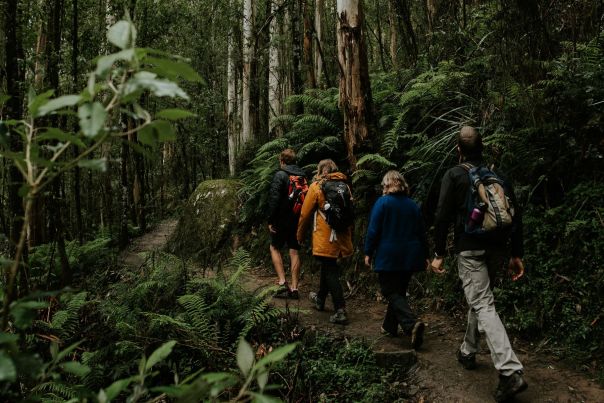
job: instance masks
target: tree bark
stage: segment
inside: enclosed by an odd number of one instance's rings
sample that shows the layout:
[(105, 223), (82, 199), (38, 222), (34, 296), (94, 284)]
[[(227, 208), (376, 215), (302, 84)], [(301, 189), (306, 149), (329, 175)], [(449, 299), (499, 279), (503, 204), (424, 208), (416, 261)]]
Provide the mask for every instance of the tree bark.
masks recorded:
[(280, 129), (272, 124), (271, 121), (282, 113), (282, 83), (283, 79), (281, 62), (282, 58), (282, 43), (281, 36), (282, 28), (279, 17), (275, 14), (282, 4), (282, 0), (275, 0), (271, 2), (271, 9), (272, 19), (270, 23), (269, 56), (269, 85), (268, 89), (269, 107), (269, 128), (272, 136), (278, 137), (282, 134)]
[(304, 30), (303, 49), (303, 57), (304, 67), (306, 71), (306, 84), (307, 88), (316, 88), (316, 81), (313, 58), (313, 25), (311, 17), (311, 8), (309, 7), (308, 0), (302, 0), (303, 26)]
[(316, 45), (314, 49), (314, 60), (316, 76), (316, 82), (317, 86), (321, 86), (323, 79), (324, 62), (322, 52), (323, 45), (324, 41), (323, 34), (323, 16), (325, 12), (325, 5), (324, 0), (316, 0), (315, 5), (315, 22), (314, 20)]
[(252, 62), (254, 55), (254, 46), (255, 42), (253, 36), (254, 12), (254, 0), (244, 0), (243, 7), (243, 69), (242, 92), (242, 129), (241, 142), (243, 146), (253, 139), (252, 127), (253, 119), (252, 115), (251, 94)]
[[(239, 149), (240, 135), (238, 124), (238, 76), (236, 70), (235, 33), (234, 27), (230, 25), (228, 41), (227, 82), (228, 80), (227, 99), (227, 125), (228, 147), (229, 172), (232, 177), (236, 174), (236, 157)], [(233, 2), (231, 0), (228, 6), (232, 6)]]
[(363, 4), (362, 0), (338, 0), (337, 4), (338, 18), (337, 40), (338, 46), (338, 57), (340, 66), (339, 103), (344, 115), (344, 141), (347, 147), (348, 159), (352, 169), (356, 169), (356, 161), (355, 152), (369, 137), (369, 125), (372, 119), (372, 101), (368, 70), (367, 54), (365, 45)]

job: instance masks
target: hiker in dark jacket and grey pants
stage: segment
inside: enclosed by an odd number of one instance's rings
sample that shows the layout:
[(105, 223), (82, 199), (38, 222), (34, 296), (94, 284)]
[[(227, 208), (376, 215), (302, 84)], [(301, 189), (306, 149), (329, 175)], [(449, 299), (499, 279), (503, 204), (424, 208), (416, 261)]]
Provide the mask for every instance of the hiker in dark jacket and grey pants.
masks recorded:
[(416, 349), (420, 347), (423, 341), (424, 324), (410, 308), (406, 295), (408, 285), (414, 272), (423, 271), (428, 264), (428, 249), (425, 230), (419, 206), (408, 196), (409, 188), (403, 176), (398, 172), (393, 170), (386, 173), (382, 181), (383, 196), (378, 199), (373, 207), (365, 240), (365, 262), (367, 266), (373, 265), (373, 269), (378, 275), (382, 295), (389, 301), (382, 328), (384, 333), (397, 337), (399, 324), (405, 334), (411, 335), (411, 345)]
[[(278, 276), (278, 283), (280, 287), (275, 297), (299, 299), (298, 285), (300, 262), (299, 252), (300, 246), (297, 241), (296, 234), (299, 216), (292, 211), (292, 204), (289, 198), (288, 192), (290, 181), (290, 176), (306, 176), (305, 172), (295, 165), (296, 155), (293, 149), (287, 149), (281, 152), (279, 162), (281, 167), (275, 174), (271, 183), (268, 204), (268, 227), (271, 238), (270, 250), (272, 261)], [(287, 244), (289, 250), (292, 280), (289, 286), (286, 280), (284, 266), (280, 250)]]
[[(458, 272), (469, 307), (466, 333), (462, 344), (457, 353), (457, 360), (467, 369), (474, 369), (476, 365), (475, 356), (479, 349), (479, 335), (483, 332), (488, 345), (493, 363), (500, 374), (500, 382), (495, 394), (496, 401), (505, 401), (526, 389), (527, 385), (523, 378), (523, 367), (513, 350), (506, 331), (495, 309), (494, 298), (491, 288), (491, 277), (503, 267), (505, 259), (510, 256), (508, 267), (514, 281), (523, 276), (524, 270), (522, 259), (522, 222), (511, 186), (505, 182), (506, 193), (516, 208), (510, 231), (496, 232), (479, 236), (466, 232), (464, 225), (467, 219), (467, 198), (471, 188), (467, 167), (475, 167), (486, 166), (482, 160), (482, 143), (480, 134), (472, 127), (464, 126), (458, 135), (457, 148), (462, 165), (455, 166), (445, 173), (442, 181), (435, 223), (435, 257), (431, 264), (432, 272), (444, 273), (443, 265), (449, 224), (454, 221), (455, 249), (458, 254)], [(511, 251), (506, 247), (511, 238)]]

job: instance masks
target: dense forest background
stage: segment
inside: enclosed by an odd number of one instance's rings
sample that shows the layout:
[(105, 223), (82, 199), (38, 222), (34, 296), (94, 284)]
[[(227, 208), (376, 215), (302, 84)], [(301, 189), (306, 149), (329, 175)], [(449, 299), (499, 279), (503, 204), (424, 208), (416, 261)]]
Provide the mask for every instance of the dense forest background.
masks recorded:
[[(515, 184), (525, 215), (526, 279), (515, 284), (501, 279), (495, 295), (506, 326), (587, 370), (602, 373), (604, 321), (604, 203), (604, 121), (604, 5), (600, 1), (488, 0), (369, 0), (357, 2), (324, 0), (113, 1), (105, 0), (1, 0), (0, 59), (0, 245), (3, 256), (3, 331), (0, 335), (0, 378), (2, 392), (14, 397), (76, 398), (123, 379), (106, 397), (128, 390), (137, 400), (152, 393), (144, 387), (154, 365), (137, 364), (142, 353), (148, 356), (162, 341), (179, 340), (180, 344), (154, 384), (171, 383), (172, 372), (194, 377), (196, 369), (221, 370), (234, 365), (232, 349), (238, 339), (294, 341), (286, 325), (265, 326), (281, 314), (268, 306), (266, 295), (251, 296), (233, 287), (239, 270), (226, 280), (190, 280), (185, 263), (166, 253), (147, 264), (145, 281), (115, 267), (115, 254), (155, 222), (182, 211), (182, 205), (201, 182), (211, 179), (236, 177), (241, 209), (236, 231), (253, 251), (269, 251), (263, 222), (268, 188), (280, 150), (293, 146), (309, 175), (320, 158), (333, 158), (351, 178), (357, 204), (356, 245), (361, 245), (365, 221), (382, 174), (393, 167), (404, 173), (429, 225), (433, 218), (441, 175), (456, 162), (454, 135), (464, 123), (477, 126), (484, 136), (489, 161), (501, 168)], [(414, 293), (446, 309), (460, 309), (462, 296), (451, 269), (445, 279), (424, 277)], [(183, 385), (214, 396), (237, 382), (230, 378), (191, 378)], [(355, 255), (346, 274), (348, 281), (373, 288), (368, 276), (354, 269), (362, 257)], [(243, 269), (266, 257), (240, 252), (226, 265)], [(265, 367), (244, 371), (240, 397), (246, 395), (250, 377), (265, 377)], [(165, 358), (173, 346), (164, 344), (154, 359)], [(358, 6), (349, 22), (340, 11)], [(175, 386), (156, 393), (185, 393)], [(346, 81), (351, 75), (360, 78), (355, 84)]]

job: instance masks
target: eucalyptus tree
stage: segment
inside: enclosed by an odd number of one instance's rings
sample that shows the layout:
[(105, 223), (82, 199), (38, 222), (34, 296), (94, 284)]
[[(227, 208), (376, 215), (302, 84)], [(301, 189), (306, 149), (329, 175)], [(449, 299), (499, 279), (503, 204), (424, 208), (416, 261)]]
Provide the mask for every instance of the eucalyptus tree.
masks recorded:
[(355, 149), (365, 141), (369, 139), (370, 133), (369, 127), (372, 117), (372, 99), (368, 68), (367, 53), (365, 42), (365, 30), (363, 6), (363, 0), (337, 0), (337, 7), (338, 18), (337, 31), (338, 57), (340, 65), (339, 98), (339, 103), (344, 115), (344, 139), (347, 149), (349, 161), (352, 167), (356, 167)]

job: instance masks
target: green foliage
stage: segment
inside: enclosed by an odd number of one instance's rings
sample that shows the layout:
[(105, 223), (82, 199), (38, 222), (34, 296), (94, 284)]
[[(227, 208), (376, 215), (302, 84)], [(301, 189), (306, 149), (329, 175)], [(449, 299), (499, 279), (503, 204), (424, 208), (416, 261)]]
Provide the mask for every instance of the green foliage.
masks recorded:
[[(291, 379), (291, 384), (295, 384), (294, 397), (307, 399), (311, 401), (331, 402), (354, 401), (365, 402), (388, 401), (401, 401), (407, 396), (403, 384), (409, 376), (403, 368), (396, 367), (385, 369), (377, 366), (372, 347), (364, 342), (356, 339), (350, 340), (335, 339), (329, 336), (320, 334), (312, 338), (308, 337), (304, 342), (303, 347), (294, 357), (276, 370), (287, 379)], [(298, 369), (292, 374), (291, 369), (294, 365)]]

